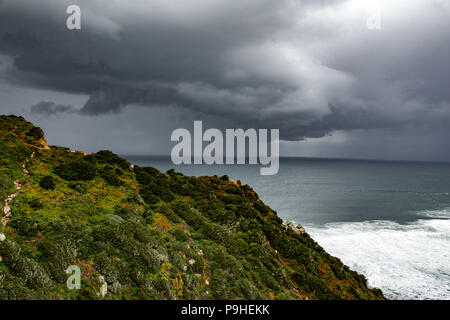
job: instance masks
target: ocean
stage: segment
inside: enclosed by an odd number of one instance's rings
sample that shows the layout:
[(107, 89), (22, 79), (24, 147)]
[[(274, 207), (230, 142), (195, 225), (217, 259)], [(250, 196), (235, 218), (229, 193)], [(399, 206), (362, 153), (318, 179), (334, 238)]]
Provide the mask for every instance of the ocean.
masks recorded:
[(252, 187), (266, 204), (276, 211), (282, 219), (302, 224), (310, 235), (331, 254), (339, 258), (350, 267), (366, 276), (370, 285), (382, 289), (388, 299), (450, 299), (450, 163), (444, 163), (323, 159), (303, 158), (281, 158), (279, 174), (272, 176), (260, 176), (259, 165), (188, 165), (174, 166), (169, 157), (124, 156), (132, 163), (142, 166), (152, 166), (162, 171), (173, 168), (177, 171), (190, 176), (226, 175)]

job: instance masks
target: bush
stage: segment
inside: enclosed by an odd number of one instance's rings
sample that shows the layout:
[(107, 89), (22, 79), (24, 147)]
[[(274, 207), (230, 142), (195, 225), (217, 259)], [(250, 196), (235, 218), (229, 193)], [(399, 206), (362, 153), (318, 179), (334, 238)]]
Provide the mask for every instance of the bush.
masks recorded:
[(191, 226), (195, 229), (197, 229), (201, 227), (204, 222), (204, 220), (200, 213), (195, 210), (195, 209), (190, 207), (188, 204), (181, 201), (178, 201), (171, 204), (171, 207), (178, 216), (182, 218)]
[(223, 227), (218, 224), (214, 223), (204, 222), (201, 227), (200, 230), (203, 235), (204, 235), (205, 239), (210, 239), (219, 243), (224, 242), (222, 241), (227, 241), (228, 237), (228, 235), (226, 231)]
[(44, 137), (44, 133), (42, 129), (38, 127), (32, 127), (26, 134), (27, 136), (35, 138), (37, 140), (42, 139)]
[(125, 221), (122, 217), (112, 214), (110, 214), (105, 217), (105, 221), (109, 224), (114, 225), (118, 225), (124, 222)]
[(123, 184), (122, 182), (112, 167), (107, 167), (103, 169), (103, 170), (100, 174), (100, 175), (109, 185), (114, 186), (119, 186)]
[(155, 218), (154, 214), (148, 214), (145, 218), (145, 220), (146, 224), (151, 225), (154, 223), (155, 219)]
[(184, 231), (180, 229), (176, 229), (172, 231), (171, 232), (176, 239), (183, 242), (188, 240), (189, 239), (189, 235)]
[(169, 205), (165, 204), (164, 204), (160, 207), (159, 211), (165, 215), (170, 221), (174, 223), (178, 223), (180, 222), (180, 218), (179, 217), (172, 209)]
[(55, 188), (55, 182), (53, 177), (51, 176), (46, 176), (42, 178), (40, 182), (40, 187), (47, 190), (54, 190)]
[(6, 264), (13, 275), (21, 278), (28, 287), (33, 288), (48, 288), (52, 286), (53, 282), (41, 264), (34, 260), (21, 255), (21, 250), (20, 246), (10, 240), (4, 242), (2, 246), (0, 246), (0, 254), (3, 258), (4, 263)]
[(21, 217), (11, 220), (10, 224), (15, 230), (19, 235), (29, 237), (36, 236), (38, 233), (40, 228), (39, 223), (38, 221), (27, 217)]
[(94, 179), (97, 173), (95, 165), (85, 161), (80, 161), (76, 162), (65, 163), (60, 165), (55, 168), (54, 172), (62, 178), (68, 181), (75, 181), (82, 180), (86, 181)]
[(64, 236), (54, 237), (49, 237), (45, 238), (38, 242), (37, 247), (45, 261), (43, 264), (50, 273), (54, 279), (61, 283), (67, 279), (67, 275), (65, 273), (66, 268), (74, 263), (78, 255), (79, 250), (76, 244), (72, 239), (68, 239)]
[(67, 186), (72, 189), (80, 193), (85, 193), (87, 192), (87, 188), (85, 184), (84, 183), (76, 182), (72, 182)]
[(36, 198), (34, 198), (29, 201), (29, 203), (30, 207), (34, 209), (42, 209), (44, 207), (42, 199)]
[(174, 195), (170, 192), (170, 186), (171, 188), (169, 176), (160, 172), (156, 169), (149, 167), (144, 168), (136, 167), (135, 172), (137, 181), (141, 184), (141, 188), (140, 193), (144, 200), (149, 204), (157, 203), (160, 199), (166, 202), (170, 202), (174, 199)]
[(130, 163), (126, 160), (120, 157), (112, 152), (108, 150), (102, 150), (93, 155), (96, 160), (100, 162), (106, 163), (112, 165), (116, 165), (120, 167), (125, 170), (129, 169), (130, 165)]

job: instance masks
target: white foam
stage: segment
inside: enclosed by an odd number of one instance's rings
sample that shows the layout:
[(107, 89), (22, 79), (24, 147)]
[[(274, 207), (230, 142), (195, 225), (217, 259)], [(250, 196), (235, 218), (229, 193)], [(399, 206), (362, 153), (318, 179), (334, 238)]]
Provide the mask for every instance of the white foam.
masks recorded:
[(450, 217), (450, 208), (445, 208), (447, 209), (439, 210), (426, 210), (418, 212), (418, 215), (432, 218), (441, 219), (449, 219)]
[[(392, 299), (450, 299), (450, 219), (433, 219), (431, 220), (420, 220), (406, 225), (390, 221), (376, 221), (328, 224), (323, 227), (311, 226), (307, 227), (307, 232), (330, 254), (339, 258), (352, 269), (365, 275), (368, 279), (370, 285), (382, 289), (386, 297)], [(432, 217), (450, 217), (450, 211), (429, 211), (422, 214)]]

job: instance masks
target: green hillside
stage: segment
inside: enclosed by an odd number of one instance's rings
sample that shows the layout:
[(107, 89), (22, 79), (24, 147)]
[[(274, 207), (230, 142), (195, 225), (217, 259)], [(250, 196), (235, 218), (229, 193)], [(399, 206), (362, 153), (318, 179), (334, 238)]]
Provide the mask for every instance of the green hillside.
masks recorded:
[[(250, 187), (224, 177), (188, 177), (171, 170), (164, 173), (150, 167), (134, 167), (125, 160), (108, 151), (86, 154), (61, 147), (48, 147), (43, 137), (43, 132), (21, 117), (0, 115), (0, 206), (5, 228), (0, 244), (0, 299), (384, 299), (380, 290), (367, 288), (365, 277), (352, 271), (339, 260), (326, 253), (303, 229), (284, 224), (274, 211), (264, 204)], [(71, 265), (78, 265), (82, 270), (81, 290), (69, 290), (66, 285), (67, 275), (64, 271)], [(108, 290), (100, 294), (101, 276), (106, 280)], [(10, 208), (10, 214), (5, 213), (5, 200)]]

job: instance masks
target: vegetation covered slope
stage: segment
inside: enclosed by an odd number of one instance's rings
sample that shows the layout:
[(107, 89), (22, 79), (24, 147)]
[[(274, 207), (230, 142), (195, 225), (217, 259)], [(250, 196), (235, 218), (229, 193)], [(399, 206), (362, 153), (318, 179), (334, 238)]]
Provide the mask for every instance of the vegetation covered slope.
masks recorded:
[[(327, 253), (302, 230), (286, 226), (276, 213), (263, 203), (250, 187), (224, 177), (188, 177), (171, 170), (164, 174), (151, 167), (134, 167), (108, 150), (89, 155), (60, 147), (47, 147), (41, 130), (18, 116), (0, 116), (0, 208), (9, 195), (17, 191), (12, 181), (22, 178), (20, 192), (11, 202), (11, 218), (6, 227), (3, 240), (0, 244), (0, 299), (384, 299), (381, 290), (368, 288), (364, 276), (358, 274)], [(80, 290), (68, 290), (66, 283), (68, 276), (64, 271), (71, 265), (78, 265), (82, 270)], [(106, 280), (108, 290), (101, 290), (101, 278)], [(24, 176), (22, 164), (26, 164), (28, 174)]]

